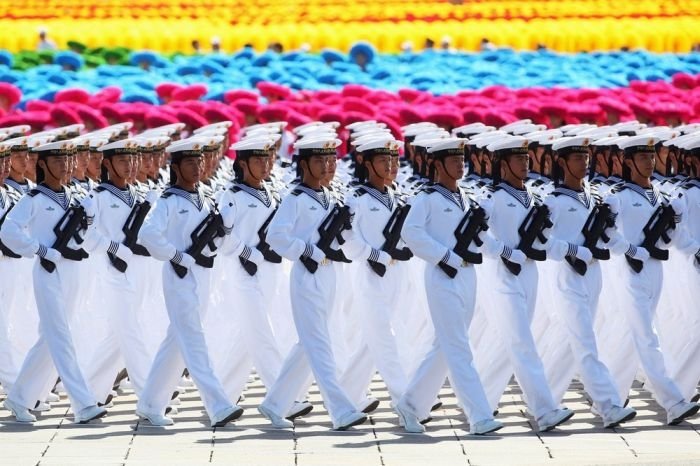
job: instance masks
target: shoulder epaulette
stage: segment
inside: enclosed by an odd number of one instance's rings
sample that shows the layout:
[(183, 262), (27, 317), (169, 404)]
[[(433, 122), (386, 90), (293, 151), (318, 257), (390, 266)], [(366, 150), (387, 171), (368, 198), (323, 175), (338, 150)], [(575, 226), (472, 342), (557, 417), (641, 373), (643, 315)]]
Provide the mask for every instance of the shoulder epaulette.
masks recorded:
[(164, 199), (166, 199), (172, 196), (173, 194), (173, 192), (168, 188), (162, 193), (160, 197)]
[(107, 189), (102, 186), (98, 186), (94, 188), (94, 191), (97, 192), (102, 192), (106, 190)]
[(304, 192), (303, 190), (298, 187), (295, 187), (290, 193), (291, 195), (298, 196)]
[(237, 184), (233, 184), (230, 188), (230, 190), (234, 193), (240, 192), (242, 190), (240, 186)]
[(360, 197), (368, 193), (368, 192), (365, 186), (364, 185), (360, 185), (355, 189), (353, 193), (354, 197)]
[(27, 194), (28, 196), (33, 197), (34, 197), (40, 193), (40, 192), (42, 192), (37, 189), (31, 189)]

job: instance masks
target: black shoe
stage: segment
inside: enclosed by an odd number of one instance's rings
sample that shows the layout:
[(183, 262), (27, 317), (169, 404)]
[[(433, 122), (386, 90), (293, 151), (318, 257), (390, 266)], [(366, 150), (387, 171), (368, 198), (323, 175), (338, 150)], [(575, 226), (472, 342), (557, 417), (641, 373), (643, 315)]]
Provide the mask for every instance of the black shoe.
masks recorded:
[(499, 410), (497, 409), (493, 411), (492, 415), (495, 417), (499, 414)]
[(127, 378), (128, 374), (126, 369), (122, 369), (117, 375), (113, 384), (113, 390), (117, 390), (121, 382)]
[(428, 417), (418, 422), (423, 425), (427, 424), (433, 420), (433, 418), (432, 417)]
[(290, 421), (294, 421), (297, 418), (304, 416), (308, 414), (313, 410), (313, 406), (310, 404), (303, 409), (297, 412), (290, 416), (287, 416), (286, 419)]
[(111, 394), (110, 393), (104, 402), (105, 403), (101, 403), (99, 402), (96, 404), (100, 407), (102, 407), (108, 405), (112, 402), (113, 398), (113, 395)]
[(623, 407), (627, 407), (630, 401), (629, 397), (628, 399), (627, 397), (623, 405)]
[(179, 396), (179, 391), (175, 390), (177, 391), (174, 391), (172, 395), (171, 400), (173, 400)]
[(243, 409), (239, 407), (226, 417), (220, 421), (214, 424), (213, 427), (217, 427), (218, 428), (223, 427), (227, 424), (239, 418), (240, 418), (244, 411)]
[(369, 414), (376, 410), (380, 403), (379, 400), (375, 399), (361, 411), (364, 412), (362, 413)]
[(700, 393), (697, 392), (691, 397), (690, 402), (698, 403), (696, 402), (700, 401)]
[(432, 412), (437, 410), (441, 408), (443, 405), (444, 404), (440, 401), (439, 401), (432, 406), (430, 411)]

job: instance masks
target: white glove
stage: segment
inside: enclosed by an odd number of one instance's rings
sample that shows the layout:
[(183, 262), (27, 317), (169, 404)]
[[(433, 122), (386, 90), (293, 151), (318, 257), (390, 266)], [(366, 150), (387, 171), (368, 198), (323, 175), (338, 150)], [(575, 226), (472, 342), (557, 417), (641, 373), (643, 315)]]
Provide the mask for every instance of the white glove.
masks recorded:
[(447, 260), (446, 264), (454, 269), (459, 270), (459, 269), (462, 265), (463, 260), (460, 256), (455, 253), (451, 251)]
[(592, 262), (593, 258), (592, 253), (587, 247), (580, 245), (578, 245), (576, 249), (575, 257), (580, 260), (586, 263), (586, 264), (590, 264)]
[(671, 200), (670, 205), (674, 212), (677, 217), (682, 217), (686, 213), (687, 209), (687, 204), (684, 197), (680, 196)]
[(125, 262), (129, 263), (133, 256), (134, 255), (132, 251), (126, 246), (122, 244), (118, 244), (117, 247), (115, 255), (120, 259), (124, 261)]
[(311, 257), (311, 259), (315, 261), (317, 264), (321, 264), (325, 259), (326, 258), (325, 253), (316, 246), (312, 246), (313, 250)]
[(152, 206), (155, 204), (159, 197), (159, 195), (158, 191), (154, 190), (149, 190), (151, 191), (148, 191), (145, 197), (145, 202), (147, 202)]
[(259, 266), (260, 265), (264, 262), (264, 257), (262, 253), (256, 248), (251, 248), (246, 246), (246, 248), (250, 249), (250, 254), (248, 258), (248, 260)]
[(644, 247), (638, 246), (640, 247), (630, 247), (628, 251), (625, 254), (631, 258), (645, 262), (651, 257), (649, 253)]
[(621, 255), (625, 253), (630, 247), (630, 243), (626, 241), (622, 234), (618, 230), (613, 230), (610, 236), (610, 241), (606, 244), (613, 255)]
[(188, 269), (192, 269), (192, 268), (196, 263), (194, 258), (188, 254), (184, 252), (180, 252), (179, 254), (176, 254), (176, 258), (178, 255), (180, 256), (179, 261), (175, 263)]
[(527, 256), (521, 250), (517, 249), (512, 249), (509, 257), (501, 256), (512, 262), (521, 265), (522, 265), (526, 262), (527, 258)]
[(620, 206), (620, 202), (618, 197), (614, 196), (609, 196), (603, 201), (609, 206), (612, 213), (614, 214), (618, 214), (619, 212)]
[(47, 248), (46, 252), (44, 253), (43, 258), (55, 264), (59, 262), (62, 258), (62, 257), (61, 253), (57, 250), (52, 248)]
[(497, 257), (503, 252), (504, 246), (502, 242), (490, 235), (485, 231), (480, 232), (480, 238), (483, 243), (482, 248), (484, 252), (488, 255), (492, 257)]
[(85, 211), (87, 217), (94, 217), (96, 213), (97, 208), (96, 203), (92, 194), (91, 194), (83, 200), (81, 204)]
[(378, 258), (377, 262), (385, 266), (386, 267), (390, 266), (392, 262), (392, 258), (391, 257), (387, 252), (383, 251), (379, 251)]

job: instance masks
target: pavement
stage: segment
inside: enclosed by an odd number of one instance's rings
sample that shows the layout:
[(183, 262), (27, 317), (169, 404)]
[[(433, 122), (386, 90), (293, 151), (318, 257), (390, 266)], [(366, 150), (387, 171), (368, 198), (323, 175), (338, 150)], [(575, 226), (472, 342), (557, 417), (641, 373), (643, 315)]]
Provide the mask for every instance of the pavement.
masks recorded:
[(497, 433), (482, 437), (469, 436), (465, 419), (449, 386), (443, 387), (440, 397), (445, 405), (436, 412), (425, 434), (407, 434), (397, 425), (397, 418), (390, 408), (388, 395), (380, 379), (372, 383), (372, 394), (382, 402), (365, 424), (344, 432), (333, 432), (316, 386), (309, 393), (315, 411), (297, 421), (293, 430), (283, 431), (273, 430), (256, 409), (264, 395), (264, 387), (256, 377), (249, 385), (240, 404), (246, 411), (240, 420), (223, 428), (211, 428), (195, 389), (181, 395), (182, 402), (173, 427), (156, 428), (138, 420), (134, 414), (136, 398), (128, 389), (116, 397), (107, 417), (90, 425), (74, 425), (66, 396), (48, 412), (40, 414), (36, 425), (24, 425), (13, 422), (8, 410), (0, 409), (0, 465), (197, 465), (201, 464), (318, 466), (353, 465), (400, 466), (423, 465), (589, 465), (612, 464), (650, 465), (655, 464), (673, 465), (700, 464), (700, 417), (670, 428), (665, 425), (665, 415), (648, 392), (636, 385), (631, 394), (631, 405), (638, 410), (637, 418), (623, 427), (604, 431), (598, 418), (593, 416), (579, 384), (573, 383), (563, 403), (577, 413), (570, 422), (552, 432), (539, 434), (533, 430), (533, 422), (527, 415), (519, 388), (512, 382), (501, 400), (498, 418), (507, 426)]

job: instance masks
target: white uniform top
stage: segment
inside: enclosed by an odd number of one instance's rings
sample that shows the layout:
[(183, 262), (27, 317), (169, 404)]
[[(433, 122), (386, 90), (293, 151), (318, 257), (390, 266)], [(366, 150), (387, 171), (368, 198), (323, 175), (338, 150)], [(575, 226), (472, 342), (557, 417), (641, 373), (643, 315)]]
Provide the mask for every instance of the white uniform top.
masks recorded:
[(627, 242), (635, 246), (641, 244), (645, 237), (643, 229), (657, 208), (662, 205), (663, 199), (662, 195), (658, 188), (652, 184), (651, 188), (645, 189), (633, 183), (627, 183), (618, 191), (610, 196), (619, 198), (620, 211), (617, 221), (617, 228)]
[(334, 207), (337, 200), (326, 187), (316, 191), (301, 183), (283, 199), (278, 210), (270, 224), (268, 232), (268, 241), (272, 249), (282, 256), (292, 261), (297, 261), (304, 254), (311, 256), (313, 248), (320, 238), (318, 231), (319, 226)]
[(169, 187), (163, 194), (147, 217), (139, 233), (139, 243), (143, 245), (155, 259), (162, 261), (168, 261), (174, 258), (177, 252), (185, 252), (192, 244), (190, 235), (211, 211), (213, 206), (199, 191), (189, 192), (176, 187)]
[(96, 240), (100, 252), (105, 253), (111, 244), (109, 243), (122, 243), (125, 238), (123, 231), (123, 227), (135, 204), (137, 199), (137, 194), (133, 186), (129, 186), (123, 190), (109, 183), (101, 183), (90, 195), (95, 204), (95, 217), (93, 221), (94, 233), (99, 239)]
[[(587, 184), (582, 191), (575, 191), (562, 186), (556, 188), (545, 200), (545, 204), (550, 210), (553, 225), (549, 232), (548, 246), (558, 240), (574, 245), (583, 245), (584, 237), (581, 231), (596, 204), (595, 198)], [(556, 260), (563, 260), (563, 255), (554, 253), (558, 248), (548, 248), (548, 258)], [(562, 253), (566, 252), (571, 253), (570, 249), (561, 249), (557, 252)]]
[(49, 248), (53, 245), (56, 239), (54, 228), (74, 201), (71, 191), (65, 187), (58, 193), (43, 185), (39, 185), (27, 195), (21, 198), (7, 216), (0, 232), (0, 238), (6, 246), (16, 253), (29, 258), (37, 254), (41, 246)]
[(219, 200), (220, 211), (226, 227), (232, 229), (223, 252), (239, 256), (246, 251), (246, 247), (250, 249), (255, 248), (259, 242), (258, 230), (279, 205), (279, 199), (268, 185), (264, 183), (262, 189), (257, 189), (236, 181), (231, 188), (223, 192)]
[[(517, 189), (506, 183), (501, 182), (494, 188), (492, 193), (480, 199), (480, 204), (486, 212), (489, 219), (489, 229), (487, 233), (503, 245), (512, 249), (516, 249), (521, 239), (518, 230), (530, 210), (534, 207), (536, 199), (532, 192), (527, 187), (523, 190)], [(502, 248), (490, 248), (486, 242), (484, 252), (493, 257), (497, 257), (502, 253)]]
[(434, 184), (424, 189), (414, 197), (411, 203), (411, 209), (407, 216), (402, 233), (404, 239), (414, 254), (429, 263), (435, 265), (442, 261), (447, 261), (450, 255), (450, 251), (455, 247), (456, 241), (454, 234), (455, 229), (466, 213), (470, 206), (470, 202), (465, 191), (459, 187), (457, 192), (452, 192), (440, 184)]

